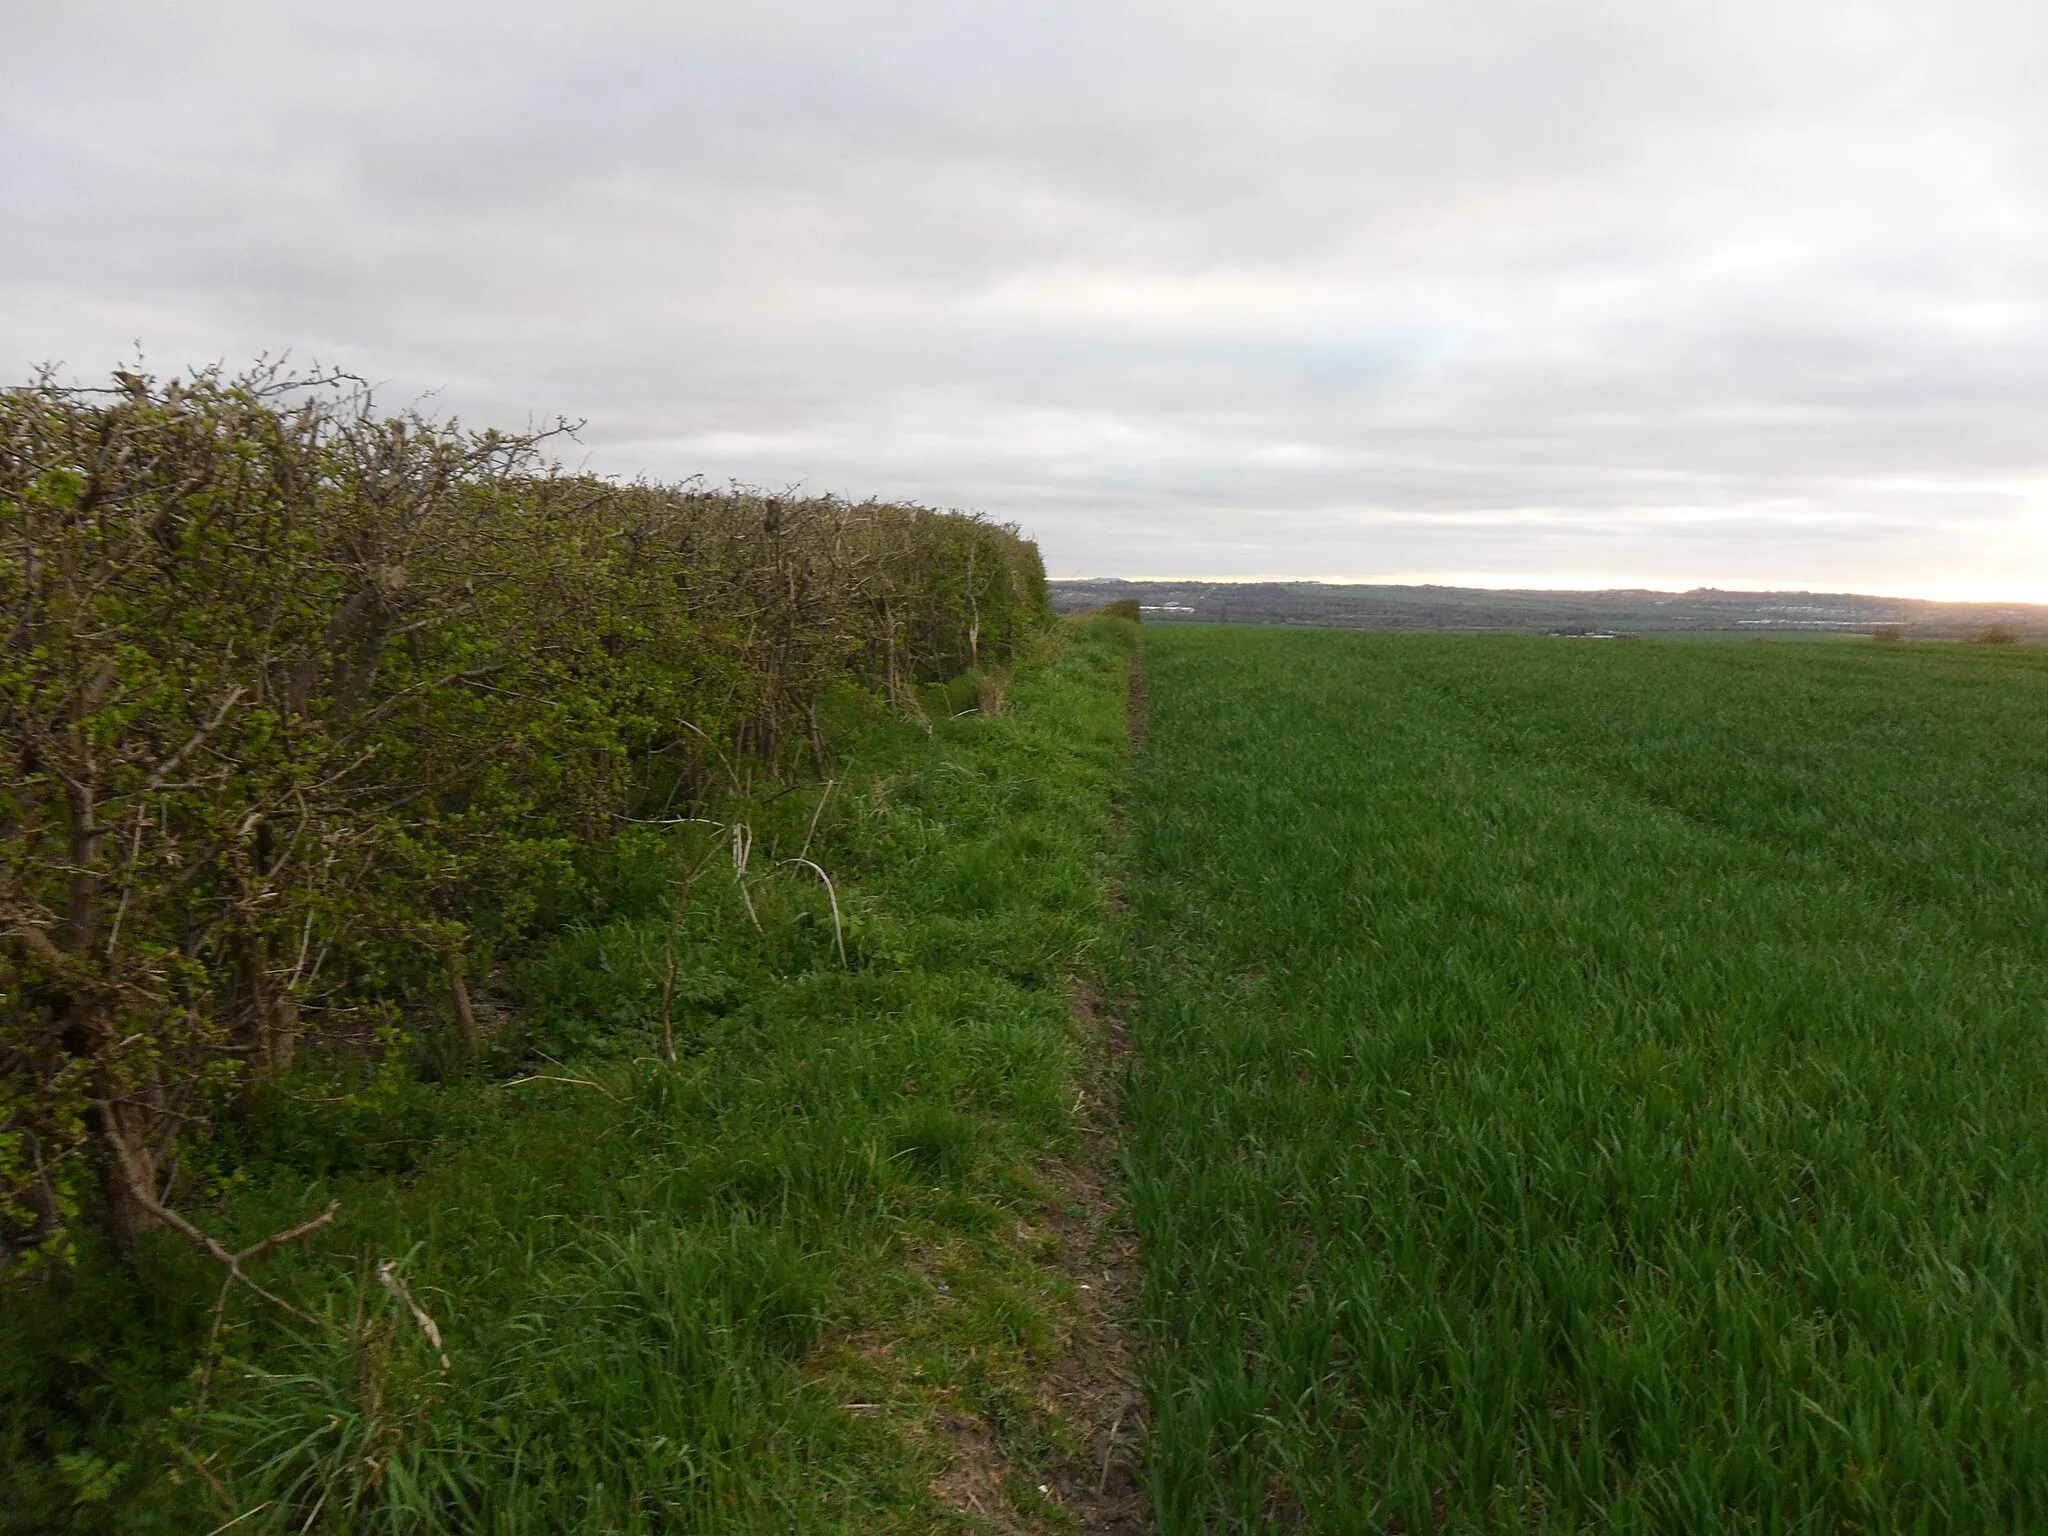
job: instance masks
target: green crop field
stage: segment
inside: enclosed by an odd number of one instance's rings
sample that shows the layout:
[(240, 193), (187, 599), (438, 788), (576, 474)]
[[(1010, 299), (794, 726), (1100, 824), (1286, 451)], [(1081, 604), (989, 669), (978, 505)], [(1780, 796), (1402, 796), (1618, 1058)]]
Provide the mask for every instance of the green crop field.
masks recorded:
[(1329, 1530), (2013, 1531), (2048, 1527), (2048, 878), (2048, 656), (1980, 647), (1571, 641), (1185, 629), (1149, 635), (1150, 737), (1135, 789), (1131, 985), (1145, 1069), (1133, 1078), (1128, 1166), (1145, 1261), (1155, 1495), (1165, 1531), (1277, 1525)]

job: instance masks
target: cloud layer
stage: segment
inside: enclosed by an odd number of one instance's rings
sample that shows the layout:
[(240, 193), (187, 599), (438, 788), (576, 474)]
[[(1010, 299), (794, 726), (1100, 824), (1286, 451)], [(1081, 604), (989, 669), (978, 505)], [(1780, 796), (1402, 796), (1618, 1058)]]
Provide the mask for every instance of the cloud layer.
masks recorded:
[(288, 346), (483, 421), (579, 416), (593, 467), (913, 497), (1022, 521), (1061, 574), (1437, 579), (1516, 584), (1800, 585), (1962, 596), (2048, 596), (2048, 12), (2028, 3), (1605, 4), (1574, 0), (1386, 4), (912, 3), (283, 5), (41, 3), (0, 15), (0, 365), (16, 378), (44, 359), (97, 375), (141, 345), (159, 371)]

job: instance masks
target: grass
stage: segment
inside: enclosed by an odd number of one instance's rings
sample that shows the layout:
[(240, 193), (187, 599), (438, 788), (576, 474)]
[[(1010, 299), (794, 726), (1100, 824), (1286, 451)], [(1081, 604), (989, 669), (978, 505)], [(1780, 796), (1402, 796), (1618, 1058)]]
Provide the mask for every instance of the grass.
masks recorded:
[[(308, 1074), (235, 1127), (232, 1162), (254, 1172), (202, 1219), (234, 1247), (340, 1196), (340, 1219), (302, 1248), (264, 1258), (260, 1277), (322, 1321), (313, 1329), (231, 1297), (223, 1360), (200, 1404), (206, 1331), (219, 1277), (172, 1240), (154, 1244), (138, 1277), (98, 1257), (0, 1317), (0, 1527), (13, 1530), (339, 1531), (955, 1530), (968, 1524), (932, 1492), (949, 1417), (979, 1425), (1020, 1479), (1062, 1451), (1063, 1426), (1038, 1379), (1073, 1323), (1074, 1295), (1044, 1228), (1044, 1161), (1074, 1143), (1070, 1090), (1080, 1051), (1066, 988), (1098, 962), (1111, 806), (1125, 775), (1123, 692), (1135, 626), (1103, 621), (1070, 625), (1016, 675), (1000, 718), (972, 713), (974, 682), (926, 694), (932, 729), (870, 717), (821, 808), (819, 786), (726, 809), (753, 829), (751, 911), (732, 879), (728, 833), (691, 825), (630, 834), (544, 903), (552, 937), (511, 957), (496, 986), (516, 1003), (494, 1076), (422, 1060), (409, 1074), (332, 1066)], [(671, 953), (674, 1060), (667, 1060), (658, 1018)], [(409, 1296), (446, 1338), (447, 1369), (409, 1311)], [(674, 893), (711, 853), (678, 916)]]
[(1133, 1086), (1128, 1164), (1146, 1268), (1156, 1499), (1166, 1532), (1273, 1526), (1362, 1531), (2005, 1531), (2048, 1528), (2048, 952), (2048, 659), (2034, 651), (1868, 645), (1588, 643), (1187, 628), (1149, 636), (1150, 740), (1137, 779), (1131, 975), (1146, 1070)]

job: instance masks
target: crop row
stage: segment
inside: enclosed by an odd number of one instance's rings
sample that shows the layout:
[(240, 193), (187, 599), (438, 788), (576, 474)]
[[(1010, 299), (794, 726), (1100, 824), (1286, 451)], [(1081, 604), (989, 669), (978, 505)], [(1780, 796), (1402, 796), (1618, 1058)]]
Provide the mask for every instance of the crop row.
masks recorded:
[(2048, 965), (2038, 952), (2048, 860), (2037, 819), (2048, 782), (2047, 677), (2036, 655), (1893, 646), (1640, 644), (1184, 630), (1150, 638), (1152, 722), (1137, 795), (1136, 975), (1147, 1069), (1134, 1088), (1130, 1166), (1148, 1273), (1159, 1508), (1169, 1531), (1282, 1519), (1322, 1530), (2013, 1530), (2048, 1522), (2048, 1306), (2048, 1142)]

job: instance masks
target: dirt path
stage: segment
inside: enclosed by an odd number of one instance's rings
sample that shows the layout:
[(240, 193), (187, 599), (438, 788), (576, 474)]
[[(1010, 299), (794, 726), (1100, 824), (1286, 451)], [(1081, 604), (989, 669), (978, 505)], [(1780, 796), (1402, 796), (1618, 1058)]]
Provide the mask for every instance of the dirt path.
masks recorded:
[(1073, 1002), (1076, 1025), (1090, 1043), (1091, 1073), (1080, 1087), (1085, 1157), (1061, 1170), (1065, 1210), (1055, 1223), (1063, 1238), (1065, 1266), (1079, 1293), (1081, 1320), (1071, 1348), (1053, 1371), (1054, 1389), (1070, 1431), (1091, 1452), (1083, 1465), (1064, 1469), (1061, 1500), (1085, 1532), (1124, 1533), (1149, 1529), (1149, 1506), (1138, 1477), (1149, 1416), (1136, 1378), (1132, 1330), (1139, 1292), (1138, 1244), (1116, 1189), (1121, 1116), (1117, 1076), (1133, 1051), (1126, 1026), (1091, 989), (1077, 988)]
[[(1127, 1025), (1101, 997), (1085, 986), (1074, 989), (1073, 1010), (1076, 1024), (1089, 1046), (1089, 1075), (1080, 1088), (1085, 1157), (1068, 1171), (1067, 1263), (1083, 1298), (1087, 1326), (1058, 1374), (1072, 1427), (1085, 1432), (1100, 1469), (1092, 1485), (1071, 1490), (1066, 1501), (1086, 1532), (1134, 1532), (1150, 1529), (1150, 1508), (1138, 1476), (1148, 1424), (1147, 1408), (1136, 1378), (1134, 1329), (1140, 1286), (1138, 1240), (1117, 1192), (1117, 1155), (1122, 1126), (1120, 1076), (1136, 1065), (1136, 1050)], [(1134, 757), (1146, 742), (1148, 697), (1141, 639), (1128, 684), (1128, 727)]]
[[(1151, 1507), (1139, 1478), (1150, 1418), (1136, 1375), (1135, 1322), (1140, 1284), (1136, 1236), (1119, 1196), (1117, 1158), (1122, 1127), (1120, 1077), (1137, 1062), (1127, 1025), (1093, 987), (1076, 981), (1070, 1008), (1085, 1054), (1075, 1087), (1082, 1143), (1079, 1157), (1040, 1168), (1051, 1194), (1039, 1210), (1042, 1222), (1060, 1237), (1057, 1266), (1072, 1286), (1075, 1300), (1064, 1348), (1042, 1378), (1041, 1389), (1071, 1448), (1065, 1457), (1038, 1466), (1033, 1474), (1057, 1516), (1042, 1520), (1031, 1518), (1003, 1495), (1011, 1473), (986, 1426), (963, 1416), (946, 1426), (951, 1461), (933, 1491), (986, 1530), (1007, 1533), (1046, 1531), (1131, 1536), (1152, 1529)], [(1134, 753), (1144, 745), (1147, 700), (1141, 650), (1133, 665), (1129, 689), (1129, 729)], [(1111, 892), (1112, 904), (1123, 905), (1122, 892)]]

